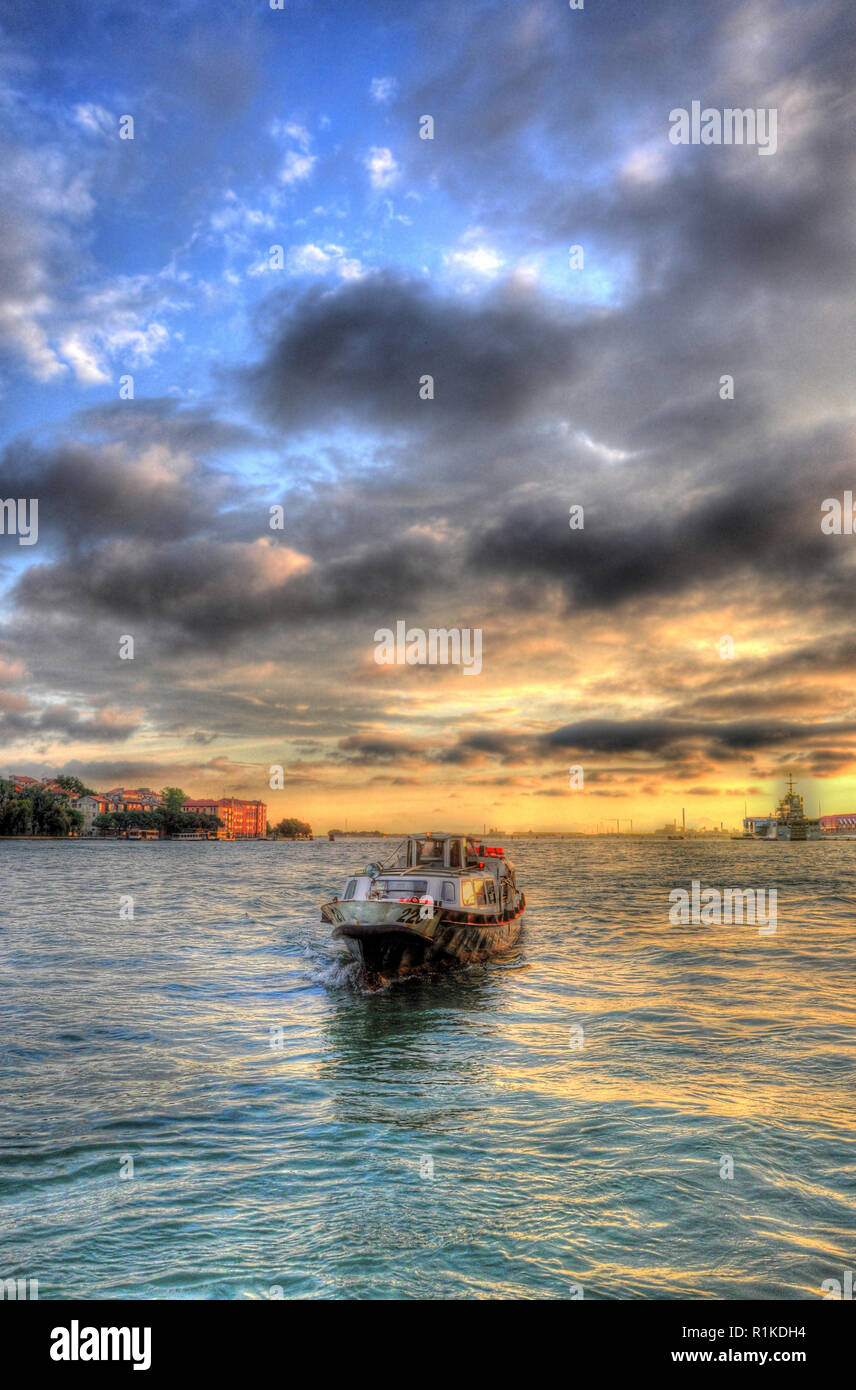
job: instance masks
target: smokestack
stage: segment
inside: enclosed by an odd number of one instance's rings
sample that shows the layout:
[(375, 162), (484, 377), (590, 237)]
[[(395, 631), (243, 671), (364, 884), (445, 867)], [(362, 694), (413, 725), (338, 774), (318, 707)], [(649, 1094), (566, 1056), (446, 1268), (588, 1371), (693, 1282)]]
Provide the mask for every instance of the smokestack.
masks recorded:
[(685, 808), (682, 808), (682, 819), (683, 831), (686, 832), (686, 813)]

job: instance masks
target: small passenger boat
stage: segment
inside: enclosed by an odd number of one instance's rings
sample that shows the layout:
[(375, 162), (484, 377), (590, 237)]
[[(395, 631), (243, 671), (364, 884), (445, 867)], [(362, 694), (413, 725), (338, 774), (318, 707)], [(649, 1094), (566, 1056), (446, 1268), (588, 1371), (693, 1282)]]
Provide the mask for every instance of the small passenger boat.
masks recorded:
[(321, 906), (322, 920), (333, 925), (333, 938), (342, 942), (362, 966), (370, 984), (440, 963), (483, 961), (511, 947), (518, 937), (526, 900), (516, 883), (514, 868), (501, 847), (487, 846), (470, 835), (429, 832), (424, 835), (409, 835), (386, 863), (372, 863), (348, 880), (341, 898), (336, 897)]

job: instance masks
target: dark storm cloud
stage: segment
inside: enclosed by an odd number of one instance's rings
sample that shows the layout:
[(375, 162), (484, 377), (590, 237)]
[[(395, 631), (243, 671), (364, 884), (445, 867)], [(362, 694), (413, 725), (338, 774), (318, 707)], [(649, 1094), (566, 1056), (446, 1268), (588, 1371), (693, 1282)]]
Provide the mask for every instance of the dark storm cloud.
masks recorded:
[(201, 458), (239, 450), (269, 446), (273, 442), (263, 431), (249, 422), (220, 418), (205, 406), (190, 406), (171, 397), (152, 397), (131, 401), (107, 402), (78, 412), (72, 422), (82, 434), (97, 438), (133, 440), (138, 449), (153, 443), (163, 443), (176, 450), (187, 450)]
[(157, 535), (166, 538), (187, 537), (214, 522), (219, 504), (225, 497), (225, 482), (215, 471), (191, 459), (175, 461), (166, 454), (129, 451), (119, 444), (98, 447), (72, 441), (44, 450), (24, 441), (17, 441), (6, 447), (0, 460), (0, 496), (35, 497), (39, 502), (39, 532), (44, 537), (61, 537), (78, 547), (89, 547), (108, 537)]
[(705, 745), (720, 754), (746, 753), (790, 743), (810, 746), (819, 738), (856, 736), (856, 722), (847, 721), (812, 724), (773, 719), (736, 721), (729, 723), (656, 719), (589, 720), (561, 727), (542, 737), (543, 746), (599, 754), (653, 753), (662, 756), (682, 757), (688, 744)]
[(514, 730), (485, 730), (460, 735), (452, 747), (439, 747), (433, 755), (438, 763), (469, 765), (483, 761), (485, 756), (493, 757), (508, 765), (525, 763), (537, 755), (537, 741)]
[(417, 599), (435, 585), (435, 575), (444, 558), (442, 549), (425, 538), (394, 542), (381, 550), (358, 546), (348, 557), (329, 556), (317, 569), (292, 552), (267, 544), (250, 545), (193, 538), (178, 543), (108, 542), (92, 552), (83, 566), (75, 556), (26, 570), (13, 593), (25, 613), (67, 608), (145, 626), (162, 624), (182, 632), (193, 641), (214, 648), (264, 628), (307, 623), (311, 619), (361, 618), (365, 623), (367, 645), (374, 631), (372, 614), (381, 617)]
[(841, 453), (852, 455), (852, 448), (839, 431), (823, 431), (772, 449), (772, 457), (747, 459), (741, 466), (697, 482), (689, 501), (674, 496), (669, 482), (662, 483), (658, 494), (623, 507), (619, 497), (597, 501), (585, 511), (584, 530), (571, 530), (564, 515), (528, 501), (504, 509), (501, 518), (472, 540), (468, 558), (473, 571), (486, 569), (510, 579), (516, 575), (561, 584), (569, 600), (581, 607), (607, 608), (635, 598), (677, 594), (698, 585), (732, 581), (751, 572), (758, 587), (797, 577), (805, 601), (821, 598), (825, 606), (850, 606), (849, 552), (820, 531), (822, 497), (846, 486), (849, 473)]
[(15, 770), (26, 775), (40, 776), (46, 774), (76, 776), (92, 787), (103, 789), (119, 786), (160, 788), (165, 783), (182, 786), (188, 794), (200, 794), (200, 782), (216, 779), (216, 795), (235, 792), (244, 793), (251, 791), (263, 799), (267, 785), (264, 768), (254, 764), (230, 760), (224, 755), (201, 762), (135, 757), (131, 755), (122, 759), (110, 759), (95, 757), (69, 758), (59, 766), (55, 761), (45, 764), (19, 758), (15, 762)]
[(348, 761), (358, 763), (392, 762), (397, 760), (405, 763), (414, 761), (414, 750), (412, 742), (403, 737), (366, 735), (356, 734), (339, 740), (337, 747)]
[[(852, 138), (845, 114), (852, 64), (853, 17), (846, 2), (819, 6), (746, 4), (738, 0), (688, 8), (682, 0), (661, 0), (657, 5), (600, 5), (574, 15), (565, 5), (491, 6), (465, 15), (440, 9), (425, 40), (433, 48), (423, 83), (403, 92), (396, 111), (412, 177), (428, 170), (454, 197), (469, 198), (478, 190), (477, 216), (498, 229), (512, 227), (537, 243), (591, 239), (631, 253), (647, 285), (662, 277), (706, 276), (700, 292), (774, 281), (778, 288), (793, 271), (791, 289), (803, 294), (810, 283), (847, 284), (854, 265), (853, 238), (841, 235), (853, 213)], [(697, 99), (713, 107), (780, 105), (790, 97), (793, 105), (780, 112), (780, 156), (759, 159), (754, 150), (682, 149), (668, 143), (669, 111)], [(603, 179), (604, 166), (618, 170), (632, 149), (662, 151), (666, 164), (656, 178)], [(426, 151), (405, 122), (414, 109), (434, 113), (441, 130)], [(800, 93), (816, 94), (829, 111), (828, 119), (806, 123)], [(735, 178), (734, 154), (750, 177)], [(484, 62), (487, 32), (492, 61)]]
[(94, 715), (86, 716), (66, 705), (54, 704), (39, 710), (31, 708), (25, 712), (9, 710), (0, 713), (0, 740), (12, 742), (37, 740), (46, 736), (63, 741), (120, 742), (129, 739), (140, 728), (140, 720), (130, 715), (97, 711)]
[[(334, 292), (323, 286), (313, 287), (295, 305), (275, 300), (266, 309), (273, 322), (271, 346), (261, 363), (246, 374), (246, 383), (267, 417), (288, 428), (330, 427), (343, 422), (401, 428), (417, 433), (450, 422), (458, 428), (503, 426), (529, 410), (539, 398), (574, 373), (573, 325), (565, 314), (536, 292), (507, 284), (476, 302), (439, 293), (423, 283), (389, 271), (344, 284)], [(435, 400), (419, 400), (419, 383), (424, 374), (434, 376)]]
[[(738, 6), (729, 0), (716, 7), (697, 7), (689, 21), (684, 0), (663, 0), (658, 5), (602, 4), (575, 15), (567, 5), (532, 4), (522, 7), (497, 3), (465, 9), (454, 5), (435, 7), (433, 24), (425, 34), (426, 58), (420, 79), (402, 92), (399, 107), (433, 113), (441, 129), (430, 151), (432, 169), (457, 197), (491, 194), (513, 217), (552, 176), (574, 170), (581, 199), (595, 182), (591, 165), (609, 158), (642, 112), (660, 108), (660, 93), (672, 91), (676, 71), (693, 78), (721, 20)], [(621, 94), (615, 104), (595, 99), (609, 90)], [(416, 141), (412, 159), (426, 156)]]

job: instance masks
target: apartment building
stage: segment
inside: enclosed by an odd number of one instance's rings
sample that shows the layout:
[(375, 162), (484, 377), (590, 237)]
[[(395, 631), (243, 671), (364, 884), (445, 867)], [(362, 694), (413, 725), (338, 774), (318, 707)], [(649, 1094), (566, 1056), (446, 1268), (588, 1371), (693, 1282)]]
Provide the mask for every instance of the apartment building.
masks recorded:
[(223, 839), (239, 839), (262, 838), (266, 835), (267, 811), (266, 804), (259, 801), (246, 801), (235, 798), (223, 798), (217, 799), (198, 798), (185, 800), (181, 810), (217, 816), (222, 823), (217, 837)]

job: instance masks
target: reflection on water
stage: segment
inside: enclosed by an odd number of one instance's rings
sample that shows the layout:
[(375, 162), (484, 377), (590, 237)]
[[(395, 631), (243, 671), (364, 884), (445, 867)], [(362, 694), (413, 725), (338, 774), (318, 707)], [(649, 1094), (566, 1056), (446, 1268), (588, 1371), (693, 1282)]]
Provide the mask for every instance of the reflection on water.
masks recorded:
[[(310, 844), (3, 844), (0, 853), (6, 891), (0, 913), (0, 1164), (2, 1277), (38, 1277), (42, 1295), (269, 1297), (273, 1288), (298, 1297), (566, 1297), (579, 1284), (587, 1297), (817, 1297), (822, 1280), (853, 1266), (856, 1157), (853, 1104), (856, 845), (522, 841), (512, 850), (529, 903), (521, 942), (503, 961), (410, 979), (370, 993), (318, 919), (318, 905), (366, 855), (367, 846), (321, 840)], [(709, 886), (778, 888), (779, 931), (766, 939), (749, 927), (670, 926), (668, 892), (696, 877)], [(119, 921), (119, 894), (135, 896), (134, 921)], [(120, 1159), (133, 1156), (134, 1179), (120, 1179)]]

